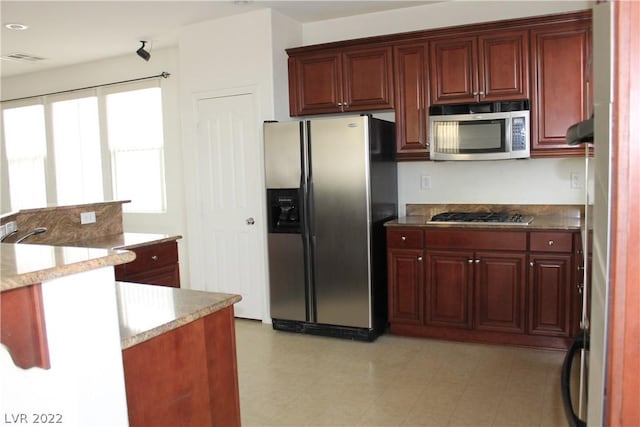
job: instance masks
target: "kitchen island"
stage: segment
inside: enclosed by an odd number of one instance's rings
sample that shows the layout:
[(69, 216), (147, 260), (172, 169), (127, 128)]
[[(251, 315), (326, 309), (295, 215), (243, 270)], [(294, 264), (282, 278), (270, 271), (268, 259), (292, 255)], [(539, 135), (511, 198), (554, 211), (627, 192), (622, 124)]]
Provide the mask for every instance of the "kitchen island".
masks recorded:
[(233, 304), (241, 300), (239, 295), (197, 291), (123, 282), (117, 282), (116, 286), (127, 400), (130, 426), (169, 425), (240, 426), (240, 417)]
[(2, 338), (0, 348), (1, 399), (3, 412), (33, 422), (32, 414), (51, 414), (66, 425), (202, 425), (240, 425), (238, 397), (233, 305), (241, 296), (126, 283), (115, 283), (114, 266), (131, 261), (136, 257), (133, 252), (120, 250), (25, 244), (1, 244), (0, 249), (2, 260), (1, 288)]

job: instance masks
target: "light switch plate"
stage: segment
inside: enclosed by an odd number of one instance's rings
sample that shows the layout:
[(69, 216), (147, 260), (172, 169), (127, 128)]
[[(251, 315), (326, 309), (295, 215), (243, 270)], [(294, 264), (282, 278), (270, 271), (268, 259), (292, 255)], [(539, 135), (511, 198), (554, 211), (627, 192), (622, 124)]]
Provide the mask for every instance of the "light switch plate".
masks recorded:
[(90, 211), (92, 212), (82, 212), (80, 216), (81, 222), (81, 224), (89, 224), (94, 223), (96, 222), (96, 218), (95, 211)]
[(423, 175), (422, 177), (421, 175), (421, 189), (431, 189), (431, 176), (427, 175)]

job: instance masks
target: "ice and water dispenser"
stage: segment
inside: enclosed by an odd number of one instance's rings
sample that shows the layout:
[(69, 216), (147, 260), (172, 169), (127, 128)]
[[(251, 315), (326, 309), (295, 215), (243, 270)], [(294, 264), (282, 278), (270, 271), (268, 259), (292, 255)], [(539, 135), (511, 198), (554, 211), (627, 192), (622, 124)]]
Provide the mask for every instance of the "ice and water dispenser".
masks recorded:
[(268, 189), (267, 194), (269, 206), (268, 217), (269, 226), (268, 233), (301, 233), (300, 223), (301, 219), (300, 214), (299, 193), (299, 189)]

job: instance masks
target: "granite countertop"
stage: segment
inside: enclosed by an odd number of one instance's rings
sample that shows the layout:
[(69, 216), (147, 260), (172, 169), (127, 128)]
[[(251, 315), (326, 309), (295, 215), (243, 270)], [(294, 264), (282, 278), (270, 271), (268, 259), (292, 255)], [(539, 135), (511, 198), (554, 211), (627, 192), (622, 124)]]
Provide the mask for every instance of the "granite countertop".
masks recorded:
[(157, 234), (149, 233), (137, 233), (123, 232), (125, 233), (104, 236), (94, 237), (89, 239), (79, 240), (69, 246), (98, 248), (111, 249), (131, 249), (142, 246), (166, 242), (181, 239), (180, 235)]
[[(558, 230), (579, 231), (583, 225), (584, 211), (584, 206), (580, 205), (527, 205), (485, 204), (406, 204), (407, 215), (385, 223), (385, 226), (427, 227), (442, 228), (471, 228), (520, 230), (524, 231), (535, 230)], [(521, 224), (503, 224), (481, 223), (449, 224), (445, 222), (436, 224), (427, 224), (431, 217), (436, 214), (449, 211), (476, 212), (499, 212), (518, 213), (524, 215), (530, 215), (534, 217), (533, 221), (527, 225)]]
[(535, 216), (533, 221), (527, 225), (508, 224), (474, 223), (462, 224), (458, 223), (454, 224), (449, 224), (445, 222), (437, 224), (427, 223), (432, 216), (416, 215), (410, 215), (386, 222), (385, 226), (392, 227), (396, 226), (415, 227), (452, 228), (464, 228), (503, 229), (527, 231), (536, 230), (562, 230), (577, 231), (581, 229), (582, 222), (580, 218), (551, 215), (543, 215)]
[(240, 295), (213, 292), (208, 292), (123, 282), (116, 282), (118, 306), (120, 325), (121, 345), (123, 350), (141, 343), (174, 329), (237, 303), (242, 299)]
[(135, 260), (135, 253), (128, 250), (137, 247), (180, 239), (182, 236), (176, 235), (141, 233), (120, 233), (112, 235), (103, 236), (57, 245), (55, 243), (39, 244), (25, 242), (20, 244), (6, 243), (1, 244), (1, 261), (0, 290), (7, 290), (30, 285), (44, 281), (97, 268), (122, 264)]
[(102, 267), (122, 264), (133, 261), (136, 254), (130, 251), (99, 248), (89, 248), (27, 244), (0, 244), (1, 271), (0, 280), (0, 291), (4, 291), (27, 286), (37, 283)]

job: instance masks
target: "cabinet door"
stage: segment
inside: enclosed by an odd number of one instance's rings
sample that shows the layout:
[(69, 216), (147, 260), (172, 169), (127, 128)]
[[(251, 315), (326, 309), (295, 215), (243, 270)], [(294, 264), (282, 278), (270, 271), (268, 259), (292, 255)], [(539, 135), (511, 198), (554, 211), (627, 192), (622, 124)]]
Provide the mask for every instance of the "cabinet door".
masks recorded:
[(525, 333), (526, 311), (525, 296), (526, 288), (526, 253), (494, 253), (482, 252), (476, 254), (475, 265), (475, 329), (491, 331), (518, 333)]
[(479, 37), (478, 43), (480, 64), (478, 69), (479, 75), (479, 101), (515, 100), (529, 98), (529, 44), (527, 31), (501, 33), (497, 35), (488, 35)]
[(338, 51), (331, 51), (297, 56), (289, 58), (290, 113), (292, 116), (338, 112), (342, 112), (342, 69), (341, 56)]
[(423, 256), (423, 250), (409, 250), (411, 249), (397, 250), (395, 249), (388, 251), (388, 287), (389, 321), (392, 323), (399, 323), (422, 324), (423, 320), (424, 283)]
[(450, 39), (431, 41), (430, 46), (431, 82), (431, 100), (433, 104), (448, 104), (455, 103), (476, 102), (477, 82), (477, 37), (459, 37)]
[(426, 83), (428, 74), (427, 65), (427, 43), (422, 43), (404, 46), (396, 46), (394, 51), (395, 69), (396, 121), (396, 151), (399, 157), (417, 157), (426, 158), (428, 153), (427, 136), (427, 112), (426, 105), (429, 87)]
[(529, 298), (529, 333), (533, 335), (569, 336), (571, 306), (570, 302), (571, 292), (571, 275), (572, 255), (542, 254), (530, 255), (529, 278), (530, 293)]
[(473, 252), (453, 251), (427, 251), (426, 298), (426, 313), (425, 324), (431, 326), (444, 326), (470, 329), (472, 325), (472, 315), (473, 257)]
[[(587, 92), (587, 67), (590, 48), (590, 21), (551, 26), (550, 27), (532, 31), (532, 74), (533, 78), (532, 109), (532, 150), (538, 151), (537, 155), (545, 155), (545, 150), (566, 151), (569, 147), (566, 142), (566, 131), (569, 126), (586, 118)], [(584, 154), (584, 149), (573, 149), (577, 153)]]
[(394, 105), (393, 88), (393, 73), (392, 50), (391, 46), (382, 48), (352, 49), (344, 50), (342, 58), (344, 80), (342, 106), (344, 111), (358, 111), (384, 109), (392, 109)]

